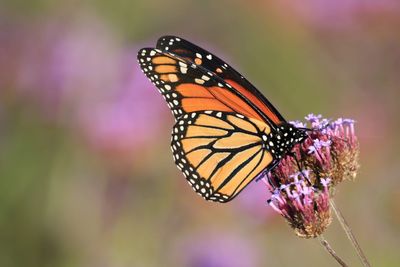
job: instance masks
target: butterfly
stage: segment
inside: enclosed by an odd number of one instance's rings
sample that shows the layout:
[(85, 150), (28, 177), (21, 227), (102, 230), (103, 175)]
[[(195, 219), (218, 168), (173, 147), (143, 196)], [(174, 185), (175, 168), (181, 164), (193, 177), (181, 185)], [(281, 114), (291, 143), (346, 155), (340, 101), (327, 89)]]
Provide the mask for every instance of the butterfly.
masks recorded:
[(285, 155), (289, 154), (293, 146), (303, 140), (307, 135), (305, 129), (301, 129), (289, 124), (266, 98), (244, 77), (218, 57), (195, 45), (181, 38), (173, 36), (164, 36), (159, 39), (155, 48), (144, 48), (138, 51), (138, 62), (143, 72), (157, 88), (166, 101), (176, 121), (172, 131), (171, 147), (175, 163), (194, 190), (206, 200), (221, 202), (228, 202), (236, 196), (256, 177), (273, 169)]

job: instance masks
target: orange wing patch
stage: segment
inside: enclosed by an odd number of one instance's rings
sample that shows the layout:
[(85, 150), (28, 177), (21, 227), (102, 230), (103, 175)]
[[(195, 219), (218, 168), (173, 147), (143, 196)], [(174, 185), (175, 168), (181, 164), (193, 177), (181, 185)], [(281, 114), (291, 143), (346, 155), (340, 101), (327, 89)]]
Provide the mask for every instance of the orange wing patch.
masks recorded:
[(240, 85), (236, 82), (232, 80), (224, 80), (242, 94), (254, 104), (276, 124), (278, 124), (282, 122), (273, 111), (262, 102), (253, 94), (242, 86)]
[(184, 97), (197, 98), (214, 98), (212, 94), (203, 86), (198, 85), (189, 83), (185, 84), (182, 84), (177, 86), (176, 90)]
[(175, 162), (196, 192), (208, 200), (226, 202), (232, 199), (263, 170), (269, 166), (273, 160), (271, 154), (264, 149), (265, 145), (262, 136), (266, 134), (265, 130), (270, 128), (265, 124), (231, 112), (207, 111), (187, 114), (180, 118), (175, 125), (172, 138), (172, 145)]
[(138, 58), (142, 69), (147, 76), (158, 88), (161, 93), (165, 98), (169, 106), (176, 118), (188, 113), (211, 110), (216, 111), (238, 113), (250, 118), (263, 121), (260, 111), (255, 110), (244, 97), (236, 92), (232, 85), (219, 78), (215, 73), (207, 71), (199, 66), (205, 58), (197, 57), (192, 61), (188, 61), (184, 58), (179, 57), (173, 54), (155, 49), (143, 49), (139, 51)]
[[(251, 103), (252, 109), (256, 110), (258, 114), (262, 116), (264, 120), (271, 124), (273, 128), (281, 123), (286, 121), (284, 119), (268, 100), (248, 81), (243, 76), (221, 59), (215, 55), (188, 41), (174, 36), (164, 36), (158, 39), (156, 47), (185, 59), (187, 61), (192, 62), (204, 69), (213, 73), (232, 87), (231, 91), (240, 92), (241, 98), (245, 98), (247, 103)], [(247, 114), (245, 115), (249, 117), (251, 117)]]
[[(167, 64), (172, 64), (172, 65), (177, 63), (177, 60), (174, 59), (168, 56), (158, 56), (160, 55), (153, 57), (151, 61), (152, 61), (152, 63), (156, 65)], [(151, 57), (151, 53), (150, 51), (150, 55)]]
[(160, 65), (155, 68), (155, 70), (156, 72), (161, 73), (176, 73), (177, 71), (176, 66), (172, 65)]

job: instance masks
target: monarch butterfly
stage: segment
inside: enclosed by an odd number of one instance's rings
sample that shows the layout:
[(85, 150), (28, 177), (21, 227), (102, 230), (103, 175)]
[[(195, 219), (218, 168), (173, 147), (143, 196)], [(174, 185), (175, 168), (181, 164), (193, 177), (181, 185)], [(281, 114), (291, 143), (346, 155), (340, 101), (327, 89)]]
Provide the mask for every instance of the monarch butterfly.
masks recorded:
[(294, 145), (300, 142), (307, 136), (304, 129), (297, 128), (288, 123), (266, 98), (248, 81), (244, 77), (223, 61), (214, 55), (195, 45), (181, 38), (173, 36), (164, 36), (159, 39), (155, 48), (143, 48), (138, 53), (138, 61), (143, 72), (158, 89), (166, 101), (176, 120), (172, 133), (171, 146), (175, 163), (195, 191), (205, 199), (218, 202), (229, 202), (247, 185), (262, 172), (271, 170), (279, 163), (282, 157), (289, 153)]

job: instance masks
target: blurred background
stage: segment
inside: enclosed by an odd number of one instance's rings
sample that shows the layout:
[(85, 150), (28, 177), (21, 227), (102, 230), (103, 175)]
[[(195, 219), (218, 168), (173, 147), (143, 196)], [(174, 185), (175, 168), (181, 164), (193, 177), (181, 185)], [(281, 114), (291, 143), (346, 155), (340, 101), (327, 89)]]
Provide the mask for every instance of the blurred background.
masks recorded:
[[(221, 56), (257, 86), (289, 120), (301, 119), (309, 113), (320, 113), (329, 118), (348, 117), (357, 120), (356, 130), (361, 144), (361, 168), (356, 181), (340, 185), (336, 200), (374, 266), (400, 266), (400, 222), (399, 136), (400, 58), (400, 2), (396, 0), (372, 0), (240, 1), (234, 0), (212, 1), (156, 0), (146, 1), (106, 0), (78, 1), (22, 0), (4, 1), (0, 2), (0, 266), (57, 266), (112, 267), (140, 266), (237, 267), (270, 266), (336, 266), (317, 241), (298, 238), (284, 221), (265, 203), (268, 198), (267, 191), (261, 183), (253, 183), (235, 200), (225, 205), (206, 202), (195, 194), (174, 165), (169, 145), (173, 120), (161, 96), (139, 70), (136, 61), (136, 52), (143, 46), (153, 46), (160, 35), (171, 34), (186, 38)], [(325, 234), (338, 253), (352, 266), (360, 265), (338, 224), (335, 220)]]

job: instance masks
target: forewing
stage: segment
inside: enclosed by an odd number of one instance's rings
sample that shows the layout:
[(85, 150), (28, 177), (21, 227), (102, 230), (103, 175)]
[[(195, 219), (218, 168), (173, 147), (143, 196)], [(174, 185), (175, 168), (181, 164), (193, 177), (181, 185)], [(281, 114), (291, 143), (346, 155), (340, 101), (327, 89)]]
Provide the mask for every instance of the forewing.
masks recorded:
[(231, 85), (213, 73), (190, 61), (174, 54), (156, 49), (148, 48), (144, 48), (139, 51), (138, 56), (139, 63), (144, 73), (159, 90), (167, 102), (176, 119), (188, 113), (209, 110), (238, 113), (250, 118), (252, 118), (263, 121), (262, 113), (253, 107), (251, 102), (231, 87)]
[(238, 72), (218, 57), (194, 44), (181, 38), (173, 36), (165, 36), (158, 39), (157, 46), (158, 49), (171, 52), (189, 61), (193, 62), (197, 65), (201, 66), (218, 76), (229, 84), (251, 102), (255, 109), (257, 109), (262, 112), (264, 119), (271, 124), (277, 125), (286, 121), (281, 115), (265, 97), (262, 93), (257, 90), (253, 85)]
[(173, 129), (171, 145), (175, 162), (195, 191), (205, 199), (220, 202), (226, 202), (232, 199), (250, 182), (273, 162), (273, 157), (265, 148), (263, 135), (270, 133), (270, 128), (263, 122), (231, 112), (211, 111), (202, 111), (186, 114), (178, 119)]

